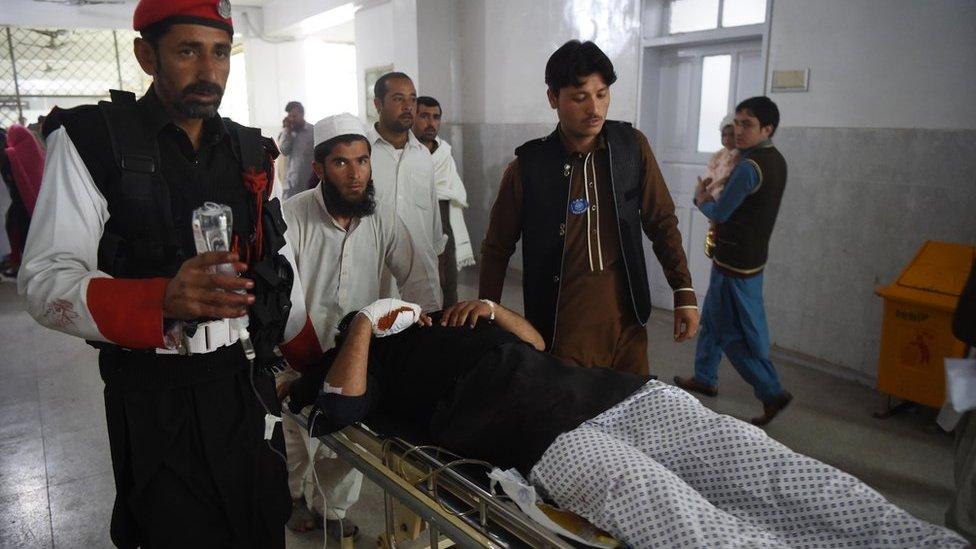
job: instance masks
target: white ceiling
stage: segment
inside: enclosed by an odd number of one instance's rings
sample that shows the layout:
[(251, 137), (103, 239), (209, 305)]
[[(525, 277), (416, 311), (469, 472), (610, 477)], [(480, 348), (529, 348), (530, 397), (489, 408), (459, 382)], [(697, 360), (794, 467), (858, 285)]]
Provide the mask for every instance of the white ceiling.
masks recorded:
[[(101, 16), (121, 20), (130, 18), (135, 6), (139, 0), (124, 0), (123, 4), (103, 4), (73, 5), (62, 3), (48, 2), (33, 0), (0, 0), (3, 9), (0, 9), (0, 24), (22, 24), (25, 18), (31, 20), (31, 24), (42, 26), (59, 26), (57, 25), (44, 25), (40, 22), (32, 21), (36, 19), (41, 19), (48, 14), (57, 14), (59, 19), (69, 18), (74, 15), (81, 15), (83, 20), (88, 16)], [(276, 0), (231, 0), (232, 5), (238, 7), (262, 7)], [(32, 12), (36, 13), (36, 17), (31, 17)]]
[[(0, 0), (0, 25), (63, 28), (106, 28), (123, 29), (131, 27), (132, 15), (138, 0), (127, 0), (122, 4), (92, 4), (80, 6), (30, 0)], [(230, 0), (235, 7), (263, 7), (275, 0)]]
[(262, 7), (274, 1), (275, 0), (231, 0), (232, 5), (242, 7)]
[[(230, 0), (233, 6), (250, 7), (261, 7), (275, 0)], [(137, 4), (139, 0), (122, 0), (127, 4)], [(4, 0), (4, 3), (8, 2), (14, 0)]]
[[(261, 7), (275, 0), (231, 0), (232, 6), (247, 7)], [(1, 0), (5, 7), (14, 6), (19, 4), (30, 5), (46, 4), (51, 5), (58, 5), (54, 2), (42, 2), (34, 0)], [(131, 10), (134, 5), (140, 0), (123, 0), (123, 4), (131, 5), (126, 9)], [(109, 4), (96, 5), (104, 8), (112, 6)], [(84, 7), (96, 7), (95, 3)]]
[[(124, 0), (124, 4), (92, 4), (80, 6), (30, 0), (0, 0), (0, 25), (7, 25), (27, 27), (124, 29), (131, 27), (132, 13), (139, 0)], [(311, 36), (330, 42), (352, 43), (354, 39), (354, 25), (350, 22), (313, 32)], [(230, 0), (235, 7), (264, 8), (276, 2), (280, 4), (283, 0)]]
[(312, 37), (320, 39), (326, 42), (353, 44), (355, 43), (355, 28), (354, 21), (348, 21), (348, 22), (328, 28), (312, 36)]

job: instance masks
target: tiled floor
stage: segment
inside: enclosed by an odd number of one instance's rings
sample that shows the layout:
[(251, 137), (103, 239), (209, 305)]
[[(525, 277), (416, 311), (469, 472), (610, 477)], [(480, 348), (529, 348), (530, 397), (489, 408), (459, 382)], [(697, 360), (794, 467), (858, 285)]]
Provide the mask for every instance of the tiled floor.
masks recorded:
[[(12, 281), (0, 283), (0, 521), (0, 548), (92, 548), (109, 547), (108, 524), (114, 494), (101, 391), (94, 350), (77, 339), (40, 328), (24, 313)], [(884, 401), (874, 390), (778, 360), (785, 386), (797, 396), (792, 406), (767, 429), (770, 435), (791, 447), (854, 474), (915, 515), (942, 524), (942, 514), (951, 495), (951, 437), (935, 430), (930, 413), (910, 413), (880, 422), (870, 416)], [(656, 310), (649, 326), (652, 371), (665, 380), (690, 373), (694, 350), (693, 343), (676, 344), (671, 339), (670, 313)], [(721, 412), (748, 419), (760, 410), (748, 387), (726, 363), (721, 370), (721, 395), (704, 403)], [(379, 489), (367, 482), (360, 502), (349, 514), (364, 530), (357, 547), (375, 547), (375, 537), (382, 529), (382, 501)], [(289, 548), (322, 547), (321, 530), (318, 534), (288, 535)], [(510, 284), (503, 302), (521, 310), (517, 284)], [(475, 293), (468, 273), (461, 294), (470, 297)]]

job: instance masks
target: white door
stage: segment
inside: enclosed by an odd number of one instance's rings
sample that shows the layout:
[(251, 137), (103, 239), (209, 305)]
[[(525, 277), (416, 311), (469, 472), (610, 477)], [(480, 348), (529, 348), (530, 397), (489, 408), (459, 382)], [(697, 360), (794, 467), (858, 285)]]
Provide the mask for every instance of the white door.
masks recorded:
[[(642, 128), (652, 138), (651, 144), (674, 201), (685, 251), (696, 292), (701, 303), (708, 288), (711, 261), (704, 255), (703, 244), (709, 221), (692, 204), (697, 178), (704, 173), (709, 158), (720, 146), (720, 121), (739, 101), (762, 93), (761, 41), (749, 41), (693, 47), (683, 47), (655, 52), (658, 63), (658, 74), (644, 76), (644, 85), (656, 86), (658, 102), (651, 116), (642, 117), (654, 126)], [(644, 242), (651, 283), (652, 300), (656, 306), (669, 309), (673, 307), (672, 291), (649, 244)]]

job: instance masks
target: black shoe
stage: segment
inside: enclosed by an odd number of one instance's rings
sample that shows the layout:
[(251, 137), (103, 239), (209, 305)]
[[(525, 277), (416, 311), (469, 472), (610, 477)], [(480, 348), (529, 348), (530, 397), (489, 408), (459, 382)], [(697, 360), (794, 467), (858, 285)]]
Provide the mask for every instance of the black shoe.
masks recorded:
[(301, 533), (308, 532), (322, 526), (316, 524), (315, 517), (306, 505), (304, 498), (293, 499), (293, 503), (291, 515), (286, 525), (290, 530)]
[(15, 264), (10, 262), (9, 260), (5, 260), (0, 266), (0, 273), (3, 277), (12, 278), (16, 278), (19, 270), (19, 264)]
[(752, 419), (751, 423), (757, 426), (764, 426), (774, 419), (779, 413), (789, 405), (793, 398), (792, 394), (785, 390), (781, 394), (763, 405), (764, 415)]
[(718, 392), (716, 387), (706, 385), (693, 377), (689, 378), (682, 378), (676, 375), (673, 379), (675, 385), (687, 391), (699, 393), (711, 397), (717, 396)]

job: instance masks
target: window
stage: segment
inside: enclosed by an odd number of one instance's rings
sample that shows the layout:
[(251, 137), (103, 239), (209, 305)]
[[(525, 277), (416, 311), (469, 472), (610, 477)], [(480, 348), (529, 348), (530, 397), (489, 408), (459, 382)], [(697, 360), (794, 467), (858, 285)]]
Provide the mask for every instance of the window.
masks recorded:
[(137, 33), (131, 31), (9, 27), (0, 27), (0, 95), (0, 128), (17, 122), (34, 123), (39, 115), (46, 115), (52, 107), (70, 108), (78, 105), (95, 103), (100, 99), (107, 99), (109, 89), (120, 89), (132, 91), (140, 95), (148, 88), (149, 77), (145, 76), (132, 53), (132, 43)]
[(721, 148), (721, 137), (719, 125), (729, 109), (729, 99), (731, 68), (731, 55), (703, 56), (702, 63), (701, 94), (697, 148), (698, 152), (714, 152)]
[(244, 50), (242, 46), (235, 45), (230, 60), (230, 73), (225, 88), (225, 93), (221, 103), (220, 114), (244, 125), (250, 125), (250, 112), (248, 102), (246, 68)]
[(673, 34), (747, 25), (765, 22), (766, 0), (671, 0), (669, 4), (668, 33)]
[(722, 12), (722, 27), (731, 27), (745, 25), (763, 23), (765, 20), (766, 6), (766, 0), (724, 0), (724, 4)]
[(716, 28), (718, 22), (719, 0), (673, 0), (670, 5), (669, 30), (671, 34), (704, 30)]
[(306, 110), (306, 119), (314, 121), (324, 117), (345, 112), (358, 116), (359, 110), (355, 44), (326, 42), (317, 38), (307, 38), (304, 43), (306, 68), (305, 66), (306, 92), (303, 102)]

